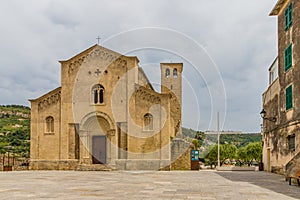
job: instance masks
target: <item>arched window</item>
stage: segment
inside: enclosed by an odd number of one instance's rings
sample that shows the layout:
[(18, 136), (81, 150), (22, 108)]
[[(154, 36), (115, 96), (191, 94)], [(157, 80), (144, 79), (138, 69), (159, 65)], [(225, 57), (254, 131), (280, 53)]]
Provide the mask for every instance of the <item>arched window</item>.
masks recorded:
[(177, 78), (178, 74), (177, 68), (174, 68), (173, 71), (173, 77), (176, 78)]
[(54, 118), (52, 116), (48, 116), (46, 119), (46, 132), (49, 133), (53, 133), (54, 131)]
[(93, 96), (94, 104), (103, 104), (104, 102), (104, 92), (105, 90), (103, 86), (99, 84), (98, 84), (94, 86), (92, 92), (93, 92)]
[(149, 130), (153, 130), (153, 116), (149, 113), (148, 113), (144, 115), (144, 130), (149, 131)]
[(170, 75), (170, 69), (168, 67), (165, 72), (165, 77), (167, 77), (167, 79)]

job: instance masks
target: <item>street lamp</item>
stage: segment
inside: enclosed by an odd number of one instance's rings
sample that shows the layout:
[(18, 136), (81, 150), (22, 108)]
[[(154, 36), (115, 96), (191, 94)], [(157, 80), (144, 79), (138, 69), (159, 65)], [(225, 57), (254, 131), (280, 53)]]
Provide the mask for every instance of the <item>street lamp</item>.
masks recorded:
[(272, 122), (276, 122), (277, 120), (277, 118), (275, 117), (266, 117), (266, 113), (267, 114), (265, 110), (263, 108), (261, 112), (260, 113), (260, 114), (263, 120), (264, 119)]

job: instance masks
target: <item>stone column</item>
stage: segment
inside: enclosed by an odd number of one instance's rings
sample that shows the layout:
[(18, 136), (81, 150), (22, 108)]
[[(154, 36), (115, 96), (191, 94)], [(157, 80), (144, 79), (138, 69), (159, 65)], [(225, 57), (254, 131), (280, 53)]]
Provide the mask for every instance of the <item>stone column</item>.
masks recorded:
[(116, 145), (114, 145), (115, 143), (116, 138), (115, 135), (115, 131), (116, 133), (115, 129), (110, 129), (107, 133), (107, 162), (109, 164), (114, 164), (116, 157)]
[(80, 133), (80, 162), (82, 163), (89, 164), (91, 163), (90, 159), (89, 144), (89, 136), (88, 131), (85, 131), (81, 130)]

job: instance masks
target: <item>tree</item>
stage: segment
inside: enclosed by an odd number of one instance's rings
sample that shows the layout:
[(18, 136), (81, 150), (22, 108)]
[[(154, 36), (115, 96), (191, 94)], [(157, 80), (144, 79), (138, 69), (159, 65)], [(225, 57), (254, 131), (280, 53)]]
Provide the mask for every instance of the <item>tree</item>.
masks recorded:
[(198, 141), (198, 147), (200, 148), (203, 144), (203, 142), (205, 138), (205, 133), (200, 131), (197, 131), (195, 135), (195, 139), (199, 140)]
[(2, 154), (6, 153), (6, 147), (8, 144), (9, 143), (1, 142), (0, 143), (0, 154)]
[(193, 139), (192, 144), (193, 144), (195, 149), (199, 149), (200, 145), (199, 147), (199, 140), (195, 139)]
[[(234, 145), (230, 144), (222, 144), (224, 145), (220, 145), (220, 165), (222, 166), (225, 161), (225, 160), (230, 159), (230, 160), (236, 158), (236, 155), (237, 149)], [(217, 145), (215, 145), (211, 150), (206, 157), (209, 160), (210, 164), (211, 165), (212, 165), (217, 163), (218, 155)]]
[(231, 160), (236, 158), (237, 154), (236, 155), (237, 151), (237, 150), (236, 146), (235, 146), (231, 144), (225, 144), (220, 146), (220, 162), (223, 164), (225, 160), (229, 159)]
[(261, 142), (257, 142), (253, 143), (250, 143), (246, 146), (246, 150), (250, 160), (253, 161), (253, 160), (259, 162), (263, 161), (262, 160), (262, 146)]
[(208, 161), (208, 163), (211, 167), (212, 169), (212, 165), (216, 165), (217, 163), (217, 145), (214, 145), (207, 155), (206, 158)]
[(261, 162), (262, 156), (262, 146), (261, 142), (253, 142), (251, 143), (250, 143), (246, 146), (245, 147), (241, 147), (238, 151), (238, 162), (240, 162), (240, 165), (247, 164), (250, 166), (251, 165), (253, 161)]
[(250, 161), (249, 156), (248, 156), (246, 147), (240, 147), (242, 148), (238, 149), (237, 156), (237, 163), (238, 161), (240, 166), (241, 166), (245, 164), (249, 164)]

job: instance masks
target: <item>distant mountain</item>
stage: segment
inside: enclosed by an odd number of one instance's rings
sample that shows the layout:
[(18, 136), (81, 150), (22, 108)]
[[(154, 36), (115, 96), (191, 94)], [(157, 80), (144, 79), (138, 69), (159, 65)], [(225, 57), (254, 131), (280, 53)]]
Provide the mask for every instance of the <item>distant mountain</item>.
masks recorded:
[(22, 156), (29, 157), (30, 143), (30, 108), (25, 106), (19, 105), (0, 105), (0, 155), (8, 151), (18, 156)]

